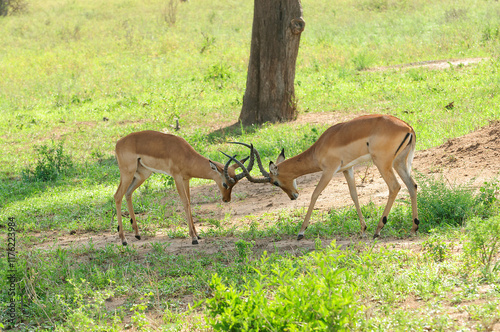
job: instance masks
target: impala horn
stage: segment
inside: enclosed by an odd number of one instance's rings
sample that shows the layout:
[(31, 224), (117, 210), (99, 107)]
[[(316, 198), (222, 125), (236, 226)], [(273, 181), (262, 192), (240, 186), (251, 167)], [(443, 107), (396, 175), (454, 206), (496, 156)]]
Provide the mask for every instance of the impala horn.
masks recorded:
[(265, 183), (270, 182), (270, 177), (259, 178), (255, 178), (251, 176), (249, 170), (239, 161), (233, 157), (232, 157), (221, 151), (224, 155), (232, 160), (241, 168), (243, 172), (242, 174), (244, 174), (250, 182), (257, 183)]
[(252, 157), (255, 155), (259, 169), (260, 169), (262, 175), (269, 180), (270, 176), (268, 172), (264, 169), (259, 152), (253, 147), (253, 144), (249, 144), (240, 142), (229, 142), (227, 143), (235, 144), (239, 144), (245, 146), (251, 150), (251, 153)]
[(237, 155), (232, 156), (234, 157), (229, 156), (223, 152), (219, 151), (221, 152), (225, 155), (230, 158), (226, 163), (224, 167), (224, 175), (226, 179), (229, 183), (234, 184), (246, 176), (244, 172), (240, 173), (241, 174), (236, 174), (234, 178), (230, 177), (228, 171), (231, 160), (236, 161), (237, 165), (240, 167), (244, 166), (243, 164), (250, 158), (249, 168), (252, 169), (253, 165), (253, 156), (247, 157), (239, 161), (235, 159)]

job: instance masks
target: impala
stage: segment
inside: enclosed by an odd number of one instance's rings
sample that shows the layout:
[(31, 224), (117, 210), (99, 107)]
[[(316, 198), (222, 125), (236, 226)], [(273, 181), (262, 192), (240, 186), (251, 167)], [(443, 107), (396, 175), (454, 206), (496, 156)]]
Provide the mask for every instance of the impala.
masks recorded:
[[(132, 226), (135, 232), (135, 238), (140, 239), (138, 228), (132, 202), (132, 194), (153, 172), (166, 174), (172, 176), (185, 211), (189, 233), (193, 244), (198, 244), (199, 236), (194, 226), (191, 208), (189, 181), (193, 178), (211, 179), (215, 181), (222, 195), (222, 200), (228, 203), (231, 199), (231, 192), (234, 185), (245, 176), (244, 173), (235, 174), (235, 170), (245, 162), (246, 158), (229, 167), (230, 160), (224, 165), (220, 163), (207, 159), (194, 150), (183, 138), (169, 134), (153, 131), (142, 131), (129, 134), (117, 142), (115, 151), (120, 173), (120, 183), (114, 197), (116, 206), (119, 236), (123, 245), (127, 245), (122, 223), (121, 208), (123, 196), (125, 195)], [(253, 156), (248, 166), (251, 170), (253, 164)]]
[(296, 178), (303, 175), (316, 172), (322, 172), (319, 182), (312, 195), (308, 210), (298, 236), (298, 240), (302, 239), (309, 222), (316, 201), (335, 173), (343, 172), (360, 221), (361, 233), (365, 236), (366, 224), (359, 205), (353, 170), (354, 166), (371, 159), (389, 188), (388, 200), (373, 238), (379, 237), (381, 230), (387, 222), (387, 217), (401, 187), (394, 172), (395, 169), (408, 189), (411, 201), (413, 222), (411, 233), (416, 234), (419, 224), (417, 208), (417, 186), (411, 175), (411, 169), (416, 143), (416, 136), (412, 127), (398, 118), (388, 115), (368, 115), (359, 117), (347, 122), (337, 124), (327, 129), (311, 147), (302, 153), (292, 158), (285, 160), (284, 149), (278, 157), (276, 163), (270, 162), (268, 173), (263, 167), (258, 151), (251, 145), (240, 143), (250, 148), (256, 159), (263, 178), (254, 178), (244, 166), (232, 157), (242, 169), (249, 181), (254, 182), (268, 182), (280, 187), (294, 201), (298, 196)]

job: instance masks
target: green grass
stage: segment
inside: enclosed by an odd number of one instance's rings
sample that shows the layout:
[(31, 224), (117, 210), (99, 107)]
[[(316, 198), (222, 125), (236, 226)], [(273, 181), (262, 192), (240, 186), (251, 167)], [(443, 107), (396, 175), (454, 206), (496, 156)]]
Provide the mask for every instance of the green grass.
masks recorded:
[[(148, 248), (122, 247), (111, 242), (103, 247), (90, 243), (65, 247), (51, 241), (47, 234), (115, 232), (113, 195), (120, 178), (113, 151), (117, 140), (130, 132), (146, 129), (173, 131), (176, 118), (180, 121), (180, 134), (203, 155), (222, 162), (220, 151), (241, 154), (241, 148), (225, 142), (242, 141), (255, 143), (265, 160), (274, 160), (283, 146), (290, 157), (309, 147), (330, 124), (279, 124), (229, 129), (238, 119), (245, 87), (253, 10), (251, 2), (179, 2), (175, 12), (168, 11), (169, 0), (53, 1), (32, 0), (28, 4), (28, 12), (0, 18), (0, 145), (0, 223), (4, 226), (12, 216), (16, 220), (17, 260), (16, 267), (17, 330), (121, 330), (128, 327), (138, 330), (213, 330), (228, 319), (275, 319), (276, 326), (295, 326), (277, 319), (284, 316), (278, 302), (289, 298), (290, 317), (306, 321), (300, 292), (290, 292), (288, 287), (323, 285), (316, 303), (320, 312), (334, 301), (324, 286), (337, 277), (345, 281), (334, 290), (344, 290), (357, 309), (346, 312), (342, 327), (357, 330), (453, 330), (464, 328), (487, 330), (499, 319), (498, 255), (488, 263), (477, 261), (471, 252), (498, 238), (498, 183), (493, 179), (476, 192), (461, 186), (450, 187), (438, 179), (418, 178), (422, 241), (403, 249), (390, 244), (371, 246), (358, 245), (359, 224), (355, 211), (350, 208), (314, 213), (305, 239), (315, 239), (317, 253), (277, 250), (264, 256), (257, 242), (295, 238), (305, 210), (280, 211), (257, 216), (245, 216), (245, 226), (235, 226), (230, 215), (203, 221), (211, 225), (201, 235), (221, 244), (215, 253), (194, 250), (174, 255), (168, 250), (169, 243), (155, 242)], [(353, 116), (369, 113), (389, 113), (409, 122), (417, 133), (417, 150), (426, 149), (500, 119), (500, 3), (494, 1), (458, 2), (449, 0), (431, 1), (362, 0), (336, 1), (302, 1), (306, 29), (302, 35), (296, 71), (296, 95), (300, 113), (331, 112)], [(141, 232), (150, 236), (160, 231), (175, 239), (188, 236), (183, 213), (177, 213), (175, 204), (161, 204), (178, 199), (170, 179), (155, 174), (135, 194), (134, 207), (141, 214)], [(397, 203), (383, 232), (385, 239), (403, 239), (408, 236), (410, 213), (408, 201)], [(483, 57), (483, 62), (441, 70), (395, 67), (381, 71), (365, 70), (426, 60)], [(8, 297), (7, 258), (0, 258), (0, 323), (6, 325)], [(371, 203), (362, 207), (371, 234), (379, 218), (382, 208)], [(221, 313), (217, 287), (235, 296), (231, 313)], [(257, 305), (274, 309), (263, 312), (241, 310), (240, 296)], [(354, 241), (348, 250), (324, 246), (334, 238)], [(8, 227), (0, 227), (0, 246), (8, 246)], [(452, 315), (467, 314), (467, 321), (459, 326)], [(285, 274), (287, 282), (279, 285), (276, 270)], [(51, 160), (51, 147), (61, 152)], [(45, 249), (32, 249), (35, 244), (45, 244)], [(111, 310), (109, 306), (117, 301), (123, 304)], [(237, 316), (246, 312), (261, 316)], [(209, 183), (198, 179), (192, 185)], [(489, 228), (470, 226), (483, 223)], [(206, 199), (218, 202), (217, 195)], [(452, 110), (444, 107), (454, 101)]]

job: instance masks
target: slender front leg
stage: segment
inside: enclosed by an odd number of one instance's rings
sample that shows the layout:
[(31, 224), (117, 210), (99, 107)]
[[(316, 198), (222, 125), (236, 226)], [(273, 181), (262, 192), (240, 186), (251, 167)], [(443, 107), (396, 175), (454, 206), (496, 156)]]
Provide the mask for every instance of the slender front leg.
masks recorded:
[(298, 235), (297, 240), (301, 240), (304, 236), (305, 231), (308, 226), (311, 215), (315, 204), (319, 196), (328, 184), (332, 178), (335, 172), (329, 171), (324, 171), (319, 182), (312, 195), (309, 207), (305, 218), (302, 224), (300, 231)]
[[(189, 184), (190, 180), (184, 180), (183, 185), (184, 183), (184, 188), (187, 194), (188, 202), (189, 206), (191, 206), (190, 193), (190, 188)], [(192, 228), (193, 226), (194, 233), (197, 238), (197, 239), (201, 239), (201, 238), (198, 234), (194, 225), (194, 222), (192, 222)], [(192, 217), (191, 220), (193, 220)]]
[(192, 239), (192, 244), (198, 244), (198, 238), (195, 229), (190, 206), (189, 187), (189, 180), (185, 180), (181, 177), (175, 177), (174, 180), (181, 200), (185, 210), (187, 224), (188, 226), (189, 234)]
[(364, 237), (366, 236), (365, 232), (367, 227), (363, 216), (360, 207), (358, 199), (357, 190), (356, 188), (354, 174), (352, 166), (351, 168), (343, 172), (344, 175), (347, 181), (351, 197), (354, 202), (360, 223), (361, 231), (361, 236)]

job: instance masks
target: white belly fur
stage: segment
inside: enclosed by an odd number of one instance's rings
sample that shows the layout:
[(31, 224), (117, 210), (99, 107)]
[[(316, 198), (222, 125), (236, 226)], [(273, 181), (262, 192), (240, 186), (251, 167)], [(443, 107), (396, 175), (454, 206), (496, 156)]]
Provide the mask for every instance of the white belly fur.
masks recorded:
[(369, 161), (372, 159), (370, 154), (366, 154), (352, 161), (347, 164), (341, 166), (339, 170), (340, 171), (344, 171), (358, 164)]
[(172, 176), (171, 174), (164, 170), (159, 170), (146, 166), (142, 160), (141, 158), (140, 161), (140, 162), (142, 166), (151, 171), (157, 173), (165, 174), (171, 176)]

